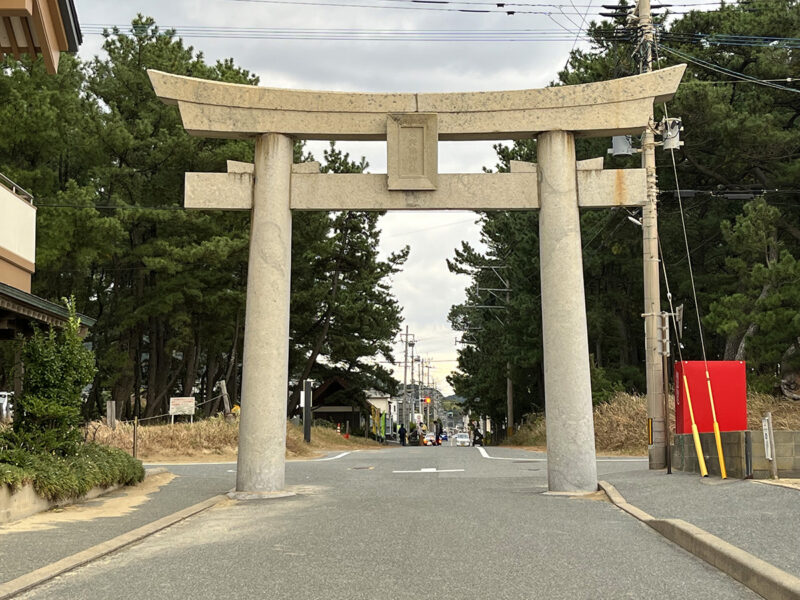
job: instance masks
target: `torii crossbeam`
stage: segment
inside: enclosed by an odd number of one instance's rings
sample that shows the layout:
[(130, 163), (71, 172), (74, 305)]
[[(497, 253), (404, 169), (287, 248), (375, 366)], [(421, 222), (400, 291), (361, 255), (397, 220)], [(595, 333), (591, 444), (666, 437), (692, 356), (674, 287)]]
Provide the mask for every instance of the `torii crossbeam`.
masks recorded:
[[(540, 246), (549, 490), (563, 492), (596, 491), (597, 481), (579, 214), (579, 207), (642, 206), (646, 197), (645, 169), (602, 170), (602, 159), (575, 162), (575, 136), (595, 137), (639, 133), (648, 125), (654, 101), (668, 101), (676, 90), (686, 66), (682, 65), (645, 74), (598, 83), (533, 90), (445, 94), (365, 94), (274, 89), (215, 82), (149, 71), (157, 95), (166, 102), (178, 105), (187, 132), (199, 136), (256, 139), (255, 165), (229, 161), (227, 174), (186, 173), (186, 208), (248, 210), (252, 213), (245, 327), (242, 400), (236, 492), (249, 496), (279, 494), (285, 487), (285, 438), (288, 373), (291, 218), (292, 210), (540, 210)], [(438, 174), (438, 140), (501, 140), (537, 137), (538, 164), (514, 162), (510, 174)], [(335, 140), (387, 140), (387, 175), (321, 174), (317, 163), (293, 164), (293, 138)]]

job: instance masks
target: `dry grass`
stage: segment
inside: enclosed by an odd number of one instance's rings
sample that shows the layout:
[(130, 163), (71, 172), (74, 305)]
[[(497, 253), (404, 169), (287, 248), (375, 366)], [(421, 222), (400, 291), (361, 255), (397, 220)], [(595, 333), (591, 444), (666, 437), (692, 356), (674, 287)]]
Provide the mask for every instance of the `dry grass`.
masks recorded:
[[(137, 458), (148, 461), (227, 461), (236, 459), (238, 439), (238, 419), (226, 420), (220, 416), (191, 423), (177, 423), (173, 425), (152, 425), (139, 427), (137, 445)], [(304, 443), (302, 428), (291, 424), (287, 424), (286, 457), (290, 459), (308, 457), (318, 455), (327, 450), (369, 448), (381, 448), (379, 444), (371, 440), (352, 437), (348, 440), (337, 434), (335, 430), (323, 427), (312, 427), (311, 444)], [(114, 431), (101, 422), (94, 422), (88, 426), (88, 438), (102, 444), (119, 448), (131, 453), (133, 444), (133, 425), (119, 423)]]
[[(645, 396), (617, 392), (610, 402), (596, 406), (594, 412), (595, 439), (597, 451), (604, 454), (619, 454), (642, 455), (646, 454), (647, 442), (647, 417)], [(767, 411), (772, 411), (773, 421), (775, 430), (800, 430), (800, 402), (779, 398), (769, 395), (752, 392), (748, 394), (748, 427), (752, 430), (761, 430), (761, 419)], [(543, 415), (536, 415), (513, 435), (506, 443), (510, 445), (543, 448), (546, 444), (545, 420)], [(674, 424), (674, 413), (671, 406), (670, 422)]]
[(772, 412), (773, 426), (775, 430), (800, 430), (800, 402), (776, 397), (771, 395), (751, 392), (748, 396), (748, 429), (761, 431), (762, 426), (761, 419), (768, 412)]
[(598, 405), (594, 408), (594, 416), (596, 447), (598, 452), (618, 454), (646, 454), (647, 448), (647, 420), (646, 397), (624, 393), (616, 393), (610, 402)]

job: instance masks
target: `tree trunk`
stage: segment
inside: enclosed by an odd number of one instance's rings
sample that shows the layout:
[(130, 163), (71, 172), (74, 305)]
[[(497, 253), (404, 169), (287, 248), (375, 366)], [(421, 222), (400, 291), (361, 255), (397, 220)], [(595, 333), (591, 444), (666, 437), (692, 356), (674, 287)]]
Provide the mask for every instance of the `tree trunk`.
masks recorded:
[(741, 329), (737, 329), (736, 331), (732, 332), (726, 336), (725, 347), (723, 356), (723, 360), (728, 361), (735, 360), (739, 346), (743, 340), (743, 333)]
[(225, 379), (229, 395), (229, 400), (231, 407), (238, 402), (238, 391), (237, 387), (238, 379), (238, 348), (240, 340), (241, 315), (241, 311), (237, 311), (234, 332), (234, 337), (227, 367), (224, 379)]
[[(747, 339), (756, 333), (759, 327), (754, 323), (750, 323), (746, 329), (744, 334), (742, 337), (737, 349), (734, 360), (745, 361), (746, 351), (746, 345)], [(769, 282), (764, 285), (760, 294), (753, 306), (757, 306), (759, 302), (765, 299), (771, 289), (772, 285)]]
[(150, 318), (149, 329), (148, 361), (147, 364), (147, 382), (146, 405), (143, 417), (151, 417), (157, 414), (156, 411), (157, 377), (159, 348), (161, 344), (158, 332), (158, 327), (155, 318)]
[[(211, 354), (208, 358), (206, 374), (206, 387), (208, 398), (212, 398), (214, 394), (214, 386), (216, 382), (219, 368), (219, 363), (217, 355)], [(208, 402), (205, 406), (204, 412), (206, 416), (214, 415), (214, 405), (219, 403), (217, 402)]]
[(184, 352), (184, 357), (186, 365), (186, 369), (182, 389), (182, 396), (188, 396), (192, 395), (197, 376), (198, 357), (197, 346), (197, 341), (195, 338), (192, 343), (187, 346)]

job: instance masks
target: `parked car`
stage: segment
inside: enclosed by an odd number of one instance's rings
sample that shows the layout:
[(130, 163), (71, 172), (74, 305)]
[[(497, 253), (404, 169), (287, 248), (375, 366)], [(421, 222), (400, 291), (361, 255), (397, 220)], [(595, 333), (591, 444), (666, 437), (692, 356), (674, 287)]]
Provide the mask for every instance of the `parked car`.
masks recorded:
[(423, 440), (423, 444), (426, 445), (436, 445), (436, 437), (434, 433), (430, 432), (424, 436)]
[(465, 446), (470, 447), (470, 442), (469, 435), (466, 433), (457, 433), (454, 439), (456, 446)]
[(446, 431), (442, 431), (442, 432), (440, 435), (440, 441), (444, 442), (449, 440), (448, 434)]
[(13, 415), (13, 411), (12, 406), (14, 393), (2, 391), (0, 394), (0, 420), (8, 420), (12, 419)]

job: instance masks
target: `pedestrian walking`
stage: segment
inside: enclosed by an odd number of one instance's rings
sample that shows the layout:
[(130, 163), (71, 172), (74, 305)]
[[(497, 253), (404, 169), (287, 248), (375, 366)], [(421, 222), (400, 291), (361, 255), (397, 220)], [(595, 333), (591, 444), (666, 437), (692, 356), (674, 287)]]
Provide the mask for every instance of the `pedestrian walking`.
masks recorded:
[(406, 445), (406, 432), (407, 434), (405, 427), (401, 424), (400, 428), (398, 431), (399, 436), (401, 445), (404, 446)]

